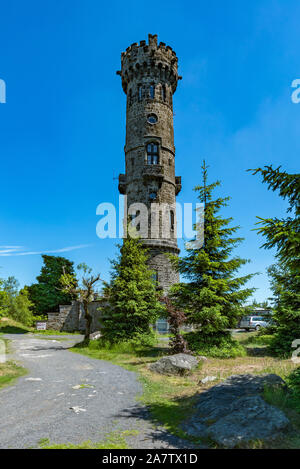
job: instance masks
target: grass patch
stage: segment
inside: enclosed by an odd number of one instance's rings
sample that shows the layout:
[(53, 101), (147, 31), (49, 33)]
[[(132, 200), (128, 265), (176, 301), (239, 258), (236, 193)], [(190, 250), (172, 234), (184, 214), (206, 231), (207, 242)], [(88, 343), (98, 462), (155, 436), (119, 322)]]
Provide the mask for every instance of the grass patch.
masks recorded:
[(33, 327), (26, 326), (20, 323), (9, 318), (2, 318), (0, 321), (0, 334), (23, 334), (32, 333), (40, 335), (79, 335), (81, 332), (70, 332), (51, 330), (52, 329), (46, 330), (38, 330)]
[(34, 331), (33, 330), (33, 328), (24, 325), (18, 322), (11, 319), (3, 319), (3, 317), (0, 321), (0, 332), (4, 334), (23, 334)]
[(130, 449), (126, 440), (126, 437), (131, 436), (138, 434), (138, 431), (134, 430), (128, 430), (120, 432), (119, 431), (108, 433), (102, 441), (94, 443), (89, 440), (83, 442), (79, 444), (66, 443), (64, 444), (51, 444), (48, 438), (44, 438), (39, 440), (38, 444), (41, 449)]
[(69, 332), (53, 330), (49, 329), (45, 330), (39, 330), (33, 329), (31, 332), (35, 333), (33, 334), (44, 335), (70, 335), (70, 336), (75, 335), (79, 335), (82, 333), (78, 332)]
[(11, 361), (9, 361), (4, 363), (0, 363), (0, 389), (5, 386), (13, 383), (15, 379), (19, 378), (21, 376), (25, 375), (27, 372), (27, 370)]
[(201, 355), (207, 356), (215, 358), (232, 358), (246, 355), (246, 351), (239, 341), (236, 340), (229, 331), (224, 332), (212, 335), (208, 335), (202, 336), (200, 331), (193, 331), (185, 334), (185, 339), (187, 340), (189, 348), (196, 354)]
[[(289, 419), (292, 427), (288, 433), (283, 437), (271, 443), (271, 447), (282, 449), (300, 449), (300, 401), (299, 397), (289, 385), (288, 388), (274, 387), (266, 387), (263, 394), (264, 399), (270, 404), (281, 409)], [(290, 377), (286, 377), (288, 383)], [(265, 448), (266, 445), (262, 444)]]
[(259, 332), (253, 332), (251, 333), (236, 333), (235, 332), (234, 337), (241, 345), (245, 346), (249, 345), (256, 346), (269, 346), (271, 343), (273, 339), (273, 335), (263, 334)]

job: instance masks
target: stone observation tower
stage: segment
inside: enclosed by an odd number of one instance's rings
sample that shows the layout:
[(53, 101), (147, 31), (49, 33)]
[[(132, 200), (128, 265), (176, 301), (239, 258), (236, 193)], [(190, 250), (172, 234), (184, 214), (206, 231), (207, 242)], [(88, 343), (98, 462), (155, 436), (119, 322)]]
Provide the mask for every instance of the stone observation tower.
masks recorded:
[[(123, 90), (127, 96), (125, 157), (126, 173), (119, 175), (119, 192), (127, 196), (127, 205), (128, 215), (136, 218), (136, 227), (139, 232), (144, 245), (148, 248), (150, 257), (149, 262), (150, 268), (155, 271), (158, 283), (165, 292), (173, 284), (179, 281), (179, 276), (172, 268), (165, 253), (179, 254), (176, 236), (176, 209), (175, 205), (176, 195), (181, 191), (181, 177), (175, 176), (175, 155), (173, 121), (173, 107), (172, 98), (177, 86), (178, 79), (177, 64), (178, 60), (174, 51), (163, 43), (157, 44), (157, 35), (149, 35), (148, 45), (144, 40), (133, 44), (121, 54), (121, 70), (116, 73), (121, 76)], [(144, 204), (148, 209), (146, 216), (138, 204)]]

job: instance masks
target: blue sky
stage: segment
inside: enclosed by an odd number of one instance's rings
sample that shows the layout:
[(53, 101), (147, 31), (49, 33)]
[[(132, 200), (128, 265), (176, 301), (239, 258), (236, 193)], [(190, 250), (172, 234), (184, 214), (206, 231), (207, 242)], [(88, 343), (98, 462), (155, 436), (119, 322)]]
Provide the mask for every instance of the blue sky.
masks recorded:
[[(263, 241), (253, 230), (257, 217), (285, 216), (286, 205), (260, 181), (259, 177), (246, 173), (247, 169), (269, 164), (280, 165), (288, 172), (299, 172), (299, 128), (300, 106), (291, 102), (292, 80), (300, 78), (299, 33), (300, 3), (296, 0), (241, 0), (137, 2), (101, 2), (94, 0), (26, 1), (2, 2), (0, 37), (1, 49), (0, 76), (7, 84), (7, 104), (0, 104), (0, 149), (1, 173), (0, 196), (0, 276), (16, 275), (22, 285), (32, 283), (41, 268), (41, 252), (50, 251), (67, 257), (77, 263), (84, 261), (109, 279), (110, 260), (117, 252), (114, 239), (100, 240), (96, 235), (96, 206), (102, 202), (118, 203), (117, 175), (124, 170), (125, 112), (125, 98), (119, 78), (115, 73), (120, 67), (120, 54), (132, 43), (147, 38), (148, 33), (158, 34), (158, 39), (170, 45), (178, 55), (180, 73), (183, 77), (174, 96), (176, 161), (176, 174), (182, 176), (183, 190), (178, 198), (179, 202), (195, 202), (194, 186), (199, 184), (201, 160), (205, 158), (210, 167), (209, 180), (222, 180), (219, 194), (232, 196), (230, 204), (223, 212), (241, 226), (240, 235), (247, 238), (235, 253), (252, 260), (241, 272), (262, 272), (250, 283), (258, 288), (255, 297), (261, 301), (270, 295), (265, 270), (274, 260), (274, 252), (259, 249)], [(16, 246), (15, 251), (7, 254), (5, 246)]]

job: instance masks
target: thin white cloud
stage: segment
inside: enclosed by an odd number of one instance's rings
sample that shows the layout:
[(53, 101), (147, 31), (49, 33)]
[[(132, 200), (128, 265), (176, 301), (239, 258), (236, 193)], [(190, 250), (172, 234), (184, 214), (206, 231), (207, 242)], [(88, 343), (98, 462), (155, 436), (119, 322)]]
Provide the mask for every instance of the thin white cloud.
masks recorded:
[(35, 251), (26, 251), (24, 250), (25, 248), (21, 246), (0, 246), (0, 257), (17, 256), (39, 255), (46, 254), (51, 254), (69, 252), (71, 251), (89, 247), (92, 245), (88, 244), (84, 244), (82, 245), (70, 246), (53, 250)]
[(24, 247), (22, 246), (0, 246), (0, 250), (5, 249), (24, 249)]

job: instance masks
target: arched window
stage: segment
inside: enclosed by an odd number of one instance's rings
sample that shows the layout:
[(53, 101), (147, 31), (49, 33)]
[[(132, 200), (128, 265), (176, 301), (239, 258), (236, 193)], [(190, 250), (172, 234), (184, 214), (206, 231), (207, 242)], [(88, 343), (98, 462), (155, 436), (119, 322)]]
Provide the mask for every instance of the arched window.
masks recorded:
[(158, 164), (159, 159), (158, 146), (156, 143), (148, 143), (147, 146), (147, 164)]
[(155, 95), (155, 87), (154, 85), (150, 85), (149, 91), (149, 95), (151, 99), (154, 99)]
[(162, 92), (162, 98), (165, 103), (166, 99), (166, 85), (162, 85), (162, 90), (161, 88)]
[(142, 91), (142, 87), (140, 84), (138, 87), (138, 100), (141, 101), (142, 99), (142, 93), (143, 95)]

